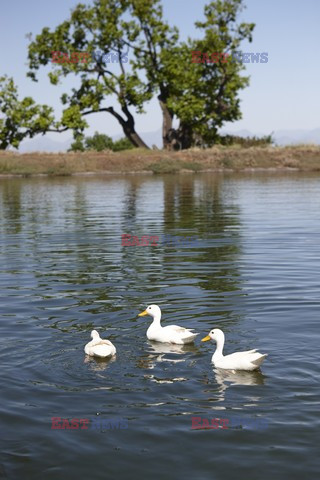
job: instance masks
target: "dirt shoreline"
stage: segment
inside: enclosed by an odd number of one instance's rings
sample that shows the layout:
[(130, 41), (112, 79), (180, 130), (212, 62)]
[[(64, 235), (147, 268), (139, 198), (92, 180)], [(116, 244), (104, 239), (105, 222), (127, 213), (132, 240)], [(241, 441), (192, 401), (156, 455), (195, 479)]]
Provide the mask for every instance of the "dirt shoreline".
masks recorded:
[(40, 152), (19, 154), (19, 153), (4, 151), (0, 152), (0, 178), (39, 176), (63, 176), (76, 175), (87, 176), (99, 174), (104, 175), (182, 173), (217, 172), (275, 172), (320, 171), (320, 146), (309, 146), (282, 147), (252, 147), (248, 148), (216, 146), (210, 149), (193, 149), (177, 152), (168, 152), (160, 150), (146, 150), (138, 149), (119, 152), (82, 152), (54, 153)]

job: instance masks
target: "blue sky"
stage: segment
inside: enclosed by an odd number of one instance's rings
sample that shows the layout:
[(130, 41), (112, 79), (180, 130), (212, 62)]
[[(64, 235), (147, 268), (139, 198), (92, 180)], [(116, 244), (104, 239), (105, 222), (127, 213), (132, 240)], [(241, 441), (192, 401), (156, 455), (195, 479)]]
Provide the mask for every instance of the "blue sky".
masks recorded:
[[(225, 126), (230, 130), (246, 129), (266, 134), (279, 129), (311, 129), (320, 127), (319, 113), (320, 109), (320, 61), (319, 56), (320, 34), (319, 22), (320, 16), (320, 1), (314, 0), (246, 0), (246, 8), (242, 14), (242, 20), (256, 23), (252, 44), (243, 45), (242, 51), (252, 52), (268, 52), (269, 63), (247, 64), (247, 72), (251, 78), (249, 87), (240, 93), (243, 116), (242, 120)], [(19, 88), (20, 97), (30, 95), (39, 103), (45, 103), (54, 107), (57, 113), (61, 110), (59, 98), (62, 92), (69, 91), (74, 81), (70, 78), (59, 87), (51, 86), (46, 75), (50, 67), (39, 75), (39, 82), (35, 83), (26, 77), (27, 65), (27, 49), (28, 41), (25, 36), (29, 31), (36, 35), (45, 26), (54, 27), (67, 18), (71, 8), (80, 2), (73, 0), (57, 0), (51, 2), (40, 0), (11, 0), (2, 2), (0, 24), (0, 75), (5, 74), (13, 76)], [(203, 17), (203, 6), (209, 2), (202, 0), (163, 0), (164, 15), (171, 25), (177, 25), (182, 38), (198, 35), (193, 23)], [(154, 100), (147, 105), (145, 114), (136, 116), (137, 132), (146, 132), (159, 129), (161, 122), (161, 115), (158, 103)], [(90, 128), (87, 133), (92, 133), (95, 129), (113, 136), (122, 132), (117, 122), (109, 115), (100, 113), (90, 119)], [(62, 140), (58, 133), (53, 135), (55, 139)]]

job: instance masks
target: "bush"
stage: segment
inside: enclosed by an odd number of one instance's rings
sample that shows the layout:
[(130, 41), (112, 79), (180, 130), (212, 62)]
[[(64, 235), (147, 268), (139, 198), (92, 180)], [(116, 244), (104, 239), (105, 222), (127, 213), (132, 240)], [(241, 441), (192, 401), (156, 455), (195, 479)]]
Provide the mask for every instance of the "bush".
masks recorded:
[(77, 138), (71, 145), (69, 150), (67, 151), (85, 151), (85, 146), (84, 146), (81, 138)]
[(116, 151), (128, 150), (134, 148), (130, 141), (126, 138), (122, 138), (114, 142), (108, 135), (102, 134), (96, 132), (92, 137), (78, 138), (71, 145), (70, 151), (86, 151), (90, 150), (99, 151), (109, 150)]
[(112, 138), (104, 134), (101, 134), (97, 132), (96, 131), (93, 137), (86, 137), (84, 141), (86, 150), (92, 150), (99, 151), (108, 150), (112, 150), (113, 142)]
[(113, 142), (113, 146), (111, 149), (116, 152), (117, 151), (119, 151), (133, 149), (134, 147), (130, 141), (125, 137)]

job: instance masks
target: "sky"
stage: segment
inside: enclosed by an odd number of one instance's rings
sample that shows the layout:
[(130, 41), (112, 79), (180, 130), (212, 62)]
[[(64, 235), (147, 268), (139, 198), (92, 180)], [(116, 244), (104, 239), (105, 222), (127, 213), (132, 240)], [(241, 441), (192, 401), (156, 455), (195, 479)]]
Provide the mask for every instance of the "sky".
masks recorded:
[[(280, 129), (315, 129), (320, 127), (320, 97), (319, 93), (320, 79), (320, 60), (319, 56), (320, 34), (319, 22), (320, 18), (320, 0), (245, 0), (246, 9), (241, 13), (241, 20), (256, 23), (252, 44), (243, 44), (242, 52), (268, 52), (268, 63), (259, 63), (247, 64), (247, 72), (250, 76), (250, 86), (240, 92), (242, 120), (224, 125), (229, 131), (248, 130), (255, 133), (267, 134)], [(74, 0), (57, 0), (53, 2), (40, 0), (0, 0), (0, 75), (6, 74), (13, 77), (19, 89), (19, 97), (31, 96), (39, 103), (44, 103), (53, 107), (57, 113), (61, 112), (60, 97), (62, 92), (70, 92), (75, 80), (70, 77), (57, 87), (50, 84), (47, 74), (50, 70), (50, 66), (39, 73), (39, 82), (35, 83), (26, 77), (27, 67), (27, 33), (39, 34), (44, 26), (53, 28), (66, 19), (70, 11), (80, 1)], [(209, 0), (163, 0), (164, 17), (170, 24), (179, 27), (181, 39), (200, 35), (194, 25), (194, 22), (203, 18), (203, 7)], [(157, 100), (152, 100), (146, 107), (146, 114), (136, 115), (136, 129), (139, 133), (158, 130), (161, 125), (161, 113)], [(101, 113), (87, 118), (91, 127), (85, 133), (90, 134), (97, 130), (112, 136), (122, 133), (120, 126), (111, 115)], [(51, 138), (63, 140), (60, 134), (52, 134)], [(72, 136), (68, 131), (64, 138)]]

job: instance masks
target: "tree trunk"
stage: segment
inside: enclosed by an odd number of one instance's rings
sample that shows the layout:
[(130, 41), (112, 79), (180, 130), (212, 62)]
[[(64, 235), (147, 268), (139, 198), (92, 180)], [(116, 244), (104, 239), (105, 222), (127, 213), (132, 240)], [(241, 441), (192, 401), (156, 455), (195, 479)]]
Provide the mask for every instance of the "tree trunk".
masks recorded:
[(178, 129), (170, 129), (167, 135), (168, 141), (168, 149), (173, 150), (182, 150), (187, 149), (193, 146), (194, 142), (194, 136), (192, 132), (192, 128), (185, 124), (181, 124)]
[(193, 135), (192, 128), (189, 126), (185, 124), (181, 124), (179, 127), (178, 132), (178, 137), (181, 144), (181, 149), (187, 149), (192, 147), (193, 145)]
[(126, 106), (123, 106), (122, 109), (127, 119), (126, 120), (118, 113), (112, 108), (114, 107), (109, 107), (104, 110), (112, 114), (119, 122), (122, 127), (123, 131), (125, 135), (134, 146), (147, 149), (151, 149), (148, 146), (137, 133), (135, 130), (134, 121), (133, 117)]
[(172, 111), (168, 108), (167, 103), (167, 96), (165, 91), (162, 91), (158, 97), (163, 116), (162, 131), (163, 144), (163, 148), (167, 150), (179, 150), (191, 148), (193, 141), (192, 129), (189, 125), (180, 124), (179, 128), (177, 129), (172, 128), (173, 119), (174, 115)]
[(172, 113), (167, 106), (163, 95), (160, 94), (158, 97), (159, 102), (162, 112), (163, 117), (162, 128), (162, 132), (163, 148), (167, 150), (172, 150), (172, 144), (170, 140), (170, 132), (172, 129), (173, 115)]
[(135, 147), (150, 149), (148, 146), (142, 139), (135, 131), (133, 127), (133, 129), (129, 127), (130, 128), (125, 127), (123, 130), (126, 136)]

